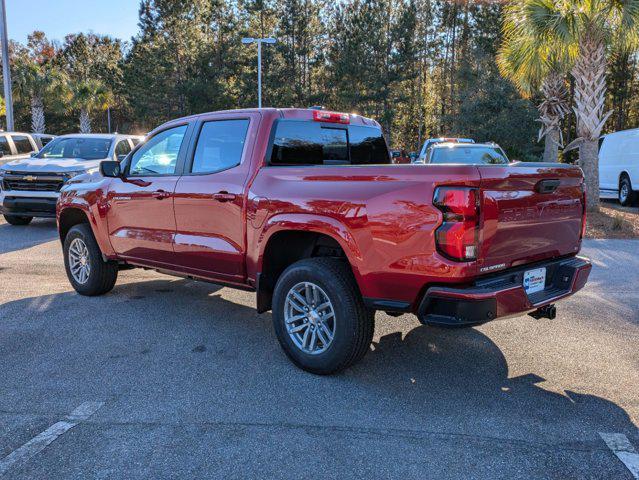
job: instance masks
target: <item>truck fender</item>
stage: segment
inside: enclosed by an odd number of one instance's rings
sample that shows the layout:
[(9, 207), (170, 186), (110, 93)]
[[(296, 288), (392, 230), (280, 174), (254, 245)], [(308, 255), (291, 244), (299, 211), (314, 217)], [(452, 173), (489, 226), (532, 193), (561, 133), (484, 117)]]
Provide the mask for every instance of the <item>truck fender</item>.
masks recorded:
[[(106, 223), (105, 213), (98, 202), (89, 203), (84, 197), (67, 195), (60, 198), (58, 202), (57, 211), (57, 223), (61, 241), (63, 241), (61, 234), (61, 221), (66, 211), (73, 209), (82, 211), (86, 217), (91, 228), (97, 243), (105, 259), (112, 258), (115, 254), (108, 238), (108, 229)], [(95, 218), (101, 218), (99, 222)]]
[(323, 234), (333, 238), (341, 247), (352, 266), (362, 261), (362, 255), (354, 237), (346, 225), (335, 218), (313, 214), (305, 214), (297, 213), (295, 214), (282, 214), (276, 215), (268, 219), (264, 226), (260, 235), (259, 242), (258, 272), (262, 270), (264, 252), (271, 237), (275, 234), (282, 231), (299, 231)]
[(272, 217), (266, 221), (258, 239), (258, 257), (256, 261), (256, 284), (258, 303), (258, 311), (262, 312), (270, 309), (271, 291), (273, 280), (265, 281), (263, 276), (265, 251), (270, 239), (279, 232), (294, 231), (322, 234), (335, 240), (341, 248), (350, 264), (356, 280), (359, 284), (360, 277), (358, 267), (361, 263), (362, 255), (353, 235), (343, 223), (333, 218), (320, 215), (295, 213), (297, 214), (280, 214)]

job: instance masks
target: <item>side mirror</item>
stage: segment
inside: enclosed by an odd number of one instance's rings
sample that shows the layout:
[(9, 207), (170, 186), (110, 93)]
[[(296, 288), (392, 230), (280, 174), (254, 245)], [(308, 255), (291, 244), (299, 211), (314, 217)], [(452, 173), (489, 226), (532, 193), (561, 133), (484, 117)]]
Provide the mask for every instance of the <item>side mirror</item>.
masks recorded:
[(118, 178), (121, 174), (120, 163), (116, 161), (105, 161), (100, 164), (100, 172), (104, 177), (113, 178)]

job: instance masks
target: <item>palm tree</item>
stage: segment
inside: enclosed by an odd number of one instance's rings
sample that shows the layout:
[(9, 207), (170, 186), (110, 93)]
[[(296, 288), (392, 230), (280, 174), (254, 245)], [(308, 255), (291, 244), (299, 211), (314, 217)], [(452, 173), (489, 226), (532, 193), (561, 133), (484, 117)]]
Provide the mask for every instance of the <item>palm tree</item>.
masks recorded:
[(514, 82), (521, 93), (527, 98), (540, 91), (544, 99), (538, 106), (540, 127), (538, 141), (545, 139), (544, 162), (557, 162), (559, 148), (563, 146), (563, 138), (561, 130), (561, 121), (570, 111), (567, 91), (565, 83), (568, 61), (567, 51), (553, 45), (549, 48), (541, 44), (531, 35), (523, 35), (521, 31), (516, 31), (516, 20), (519, 16), (518, 3), (512, 3), (506, 7), (503, 27), (504, 39), (498, 53), (497, 60), (502, 75)]
[(72, 83), (70, 87), (70, 103), (69, 101), (70, 110), (79, 112), (79, 127), (81, 133), (91, 133), (91, 114), (96, 111), (103, 111), (113, 104), (113, 93), (99, 80), (90, 79)]
[(599, 198), (598, 141), (605, 123), (612, 112), (605, 112), (607, 54), (611, 45), (623, 45), (635, 48), (639, 43), (639, 0), (514, 0), (513, 5), (518, 15), (512, 19), (511, 34), (532, 38), (542, 48), (561, 48), (568, 52), (574, 60), (571, 73), (575, 81), (575, 102), (573, 109), (577, 119), (577, 137), (565, 150), (579, 147), (579, 161), (585, 175), (588, 194), (588, 209), (598, 209)]
[(41, 64), (29, 58), (22, 58), (16, 62), (14, 74), (14, 80), (18, 96), (29, 102), (31, 107), (31, 130), (35, 133), (45, 133), (46, 125), (45, 121), (44, 100), (48, 94), (52, 92), (59, 87), (62, 81), (60, 72), (47, 65)]

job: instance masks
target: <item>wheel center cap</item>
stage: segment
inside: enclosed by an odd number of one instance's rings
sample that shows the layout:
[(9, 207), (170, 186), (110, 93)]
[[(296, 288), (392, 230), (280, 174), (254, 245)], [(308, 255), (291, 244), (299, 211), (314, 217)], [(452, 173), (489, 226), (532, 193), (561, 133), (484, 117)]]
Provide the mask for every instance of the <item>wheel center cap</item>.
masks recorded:
[(82, 266), (86, 265), (87, 261), (86, 257), (82, 256), (84, 257), (81, 257), (80, 262)]
[(309, 312), (309, 318), (313, 324), (317, 324), (319, 322), (320, 318), (319, 314), (314, 310), (313, 310)]

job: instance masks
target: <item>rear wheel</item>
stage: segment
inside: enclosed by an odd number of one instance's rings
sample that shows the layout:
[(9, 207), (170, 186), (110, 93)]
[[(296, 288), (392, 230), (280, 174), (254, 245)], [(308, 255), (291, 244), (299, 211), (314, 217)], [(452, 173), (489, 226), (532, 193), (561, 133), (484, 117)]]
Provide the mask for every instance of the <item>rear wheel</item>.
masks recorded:
[(331, 374), (347, 368), (361, 359), (369, 349), (374, 334), (374, 312), (366, 309), (352, 274), (347, 264), (340, 260), (329, 258), (313, 258), (299, 261), (287, 268), (278, 280), (273, 297), (273, 318), (276, 335), (287, 356), (300, 368), (315, 374)]
[(8, 224), (19, 226), (28, 225), (33, 219), (33, 217), (26, 216), (4, 215), (4, 217)]
[(629, 177), (625, 173), (621, 178), (619, 186), (619, 201), (622, 206), (629, 206), (633, 205), (636, 196), (634, 191), (633, 191), (631, 182)]
[(117, 280), (118, 270), (117, 265), (104, 261), (100, 250), (88, 224), (79, 224), (70, 229), (64, 241), (64, 257), (66, 273), (72, 286), (79, 294), (87, 296), (95, 296), (104, 294), (112, 290)]

